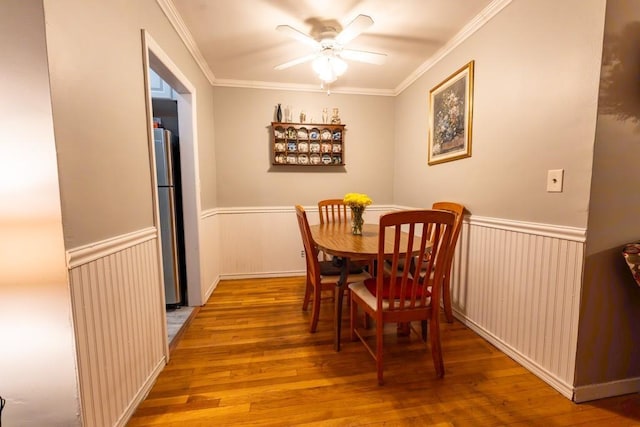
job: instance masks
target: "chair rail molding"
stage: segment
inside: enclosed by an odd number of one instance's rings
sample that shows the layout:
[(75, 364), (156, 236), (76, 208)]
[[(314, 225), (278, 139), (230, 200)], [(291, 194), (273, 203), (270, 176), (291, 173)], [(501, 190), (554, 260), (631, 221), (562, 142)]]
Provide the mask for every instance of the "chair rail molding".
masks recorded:
[(71, 269), (114, 254), (123, 250), (140, 244), (149, 240), (156, 239), (158, 234), (156, 226), (142, 229), (116, 236), (96, 242), (74, 248), (67, 251), (67, 268)]

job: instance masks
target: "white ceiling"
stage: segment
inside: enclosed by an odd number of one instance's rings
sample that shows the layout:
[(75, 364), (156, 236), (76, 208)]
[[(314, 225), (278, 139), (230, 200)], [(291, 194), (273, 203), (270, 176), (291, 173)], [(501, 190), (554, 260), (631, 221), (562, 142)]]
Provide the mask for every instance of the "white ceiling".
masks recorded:
[(349, 61), (349, 70), (330, 86), (333, 91), (395, 94), (410, 83), (442, 53), (462, 40), (507, 4), (511, 0), (158, 0), (174, 25), (192, 51), (213, 84), (237, 86), (320, 89), (320, 83), (307, 62), (285, 70), (274, 70), (274, 66), (313, 52), (310, 47), (275, 30), (277, 25), (289, 25), (305, 33), (310, 33), (313, 20), (334, 20), (344, 27), (359, 14), (369, 15), (375, 23), (346, 46), (351, 49), (386, 53), (387, 59), (384, 65), (373, 65)]

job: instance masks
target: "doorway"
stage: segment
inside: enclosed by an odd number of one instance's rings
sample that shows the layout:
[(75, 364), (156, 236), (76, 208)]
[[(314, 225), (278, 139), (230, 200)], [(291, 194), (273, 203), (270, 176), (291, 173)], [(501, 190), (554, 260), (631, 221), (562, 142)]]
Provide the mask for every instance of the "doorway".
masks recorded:
[[(155, 224), (159, 230), (161, 221), (157, 178), (155, 173), (156, 161), (155, 145), (153, 139), (153, 105), (149, 82), (150, 82), (150, 69), (172, 88), (177, 114), (177, 123), (176, 132), (179, 136), (180, 152), (180, 173), (182, 204), (182, 224), (184, 241), (185, 299), (190, 307), (200, 306), (203, 302), (200, 270), (199, 247), (200, 193), (198, 183), (197, 145), (195, 127), (195, 102), (196, 96), (194, 87), (146, 31), (142, 29), (144, 63), (147, 86), (147, 118), (150, 131), (149, 141), (150, 157), (152, 164), (152, 179), (155, 205), (154, 214)], [(166, 355), (167, 361), (169, 357), (169, 347), (168, 322), (165, 322)], [(162, 312), (168, 320), (166, 313), (165, 298), (157, 303), (162, 306)], [(162, 254), (160, 231), (158, 231), (158, 252)], [(161, 277), (163, 276), (162, 266), (159, 266)]]

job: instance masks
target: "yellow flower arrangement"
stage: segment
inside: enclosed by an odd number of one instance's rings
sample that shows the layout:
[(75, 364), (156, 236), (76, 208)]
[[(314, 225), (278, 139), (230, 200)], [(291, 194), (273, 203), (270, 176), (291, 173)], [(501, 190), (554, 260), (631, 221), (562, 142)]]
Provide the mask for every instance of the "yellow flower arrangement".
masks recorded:
[(351, 208), (352, 216), (352, 233), (355, 235), (361, 235), (364, 221), (363, 218), (363, 213), (366, 207), (372, 203), (371, 198), (365, 194), (359, 193), (349, 193), (344, 196), (343, 201), (346, 204)]
[(365, 207), (371, 204), (372, 202), (368, 195), (360, 193), (349, 193), (344, 196), (343, 202), (351, 207), (356, 206), (360, 206)]

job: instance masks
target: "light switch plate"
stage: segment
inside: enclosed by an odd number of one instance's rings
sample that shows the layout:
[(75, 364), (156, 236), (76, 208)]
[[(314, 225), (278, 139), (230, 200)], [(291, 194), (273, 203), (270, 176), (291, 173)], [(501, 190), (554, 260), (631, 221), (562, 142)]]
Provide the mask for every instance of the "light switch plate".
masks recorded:
[(563, 188), (563, 169), (557, 169), (555, 170), (548, 170), (547, 181), (547, 192), (562, 192)]

